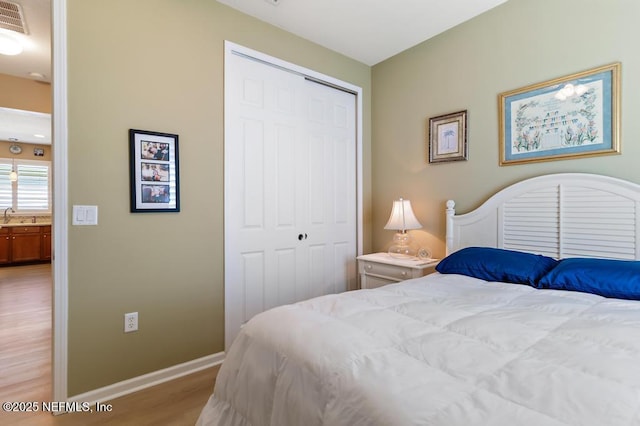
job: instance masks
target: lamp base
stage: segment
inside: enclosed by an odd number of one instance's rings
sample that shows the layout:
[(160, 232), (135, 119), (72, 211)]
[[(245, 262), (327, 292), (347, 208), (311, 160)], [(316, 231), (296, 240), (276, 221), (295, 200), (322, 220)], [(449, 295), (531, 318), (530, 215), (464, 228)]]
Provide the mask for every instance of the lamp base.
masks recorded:
[(412, 258), (416, 257), (417, 253), (417, 249), (411, 245), (411, 238), (409, 234), (405, 231), (406, 232), (399, 232), (395, 234), (393, 240), (393, 244), (389, 247), (388, 252), (390, 256), (397, 258)]
[(416, 250), (409, 246), (403, 246), (393, 245), (389, 247), (388, 253), (391, 257), (398, 258), (415, 258), (417, 253)]

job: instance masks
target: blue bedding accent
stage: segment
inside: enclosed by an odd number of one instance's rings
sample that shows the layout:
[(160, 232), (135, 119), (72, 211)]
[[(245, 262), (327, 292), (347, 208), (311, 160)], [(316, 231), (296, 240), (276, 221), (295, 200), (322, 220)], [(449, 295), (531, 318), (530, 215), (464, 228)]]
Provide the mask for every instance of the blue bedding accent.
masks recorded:
[(596, 294), (606, 297), (640, 300), (640, 261), (632, 261), (585, 258), (568, 258), (560, 261), (557, 266), (539, 280), (537, 287), (543, 289), (553, 289), (577, 291)]
[(459, 274), (469, 276), (488, 281), (496, 281), (530, 285), (535, 287), (539, 279), (558, 264), (557, 260), (545, 256), (509, 250), (485, 247), (468, 247), (455, 252), (445, 258), (437, 265), (436, 270), (444, 274)]

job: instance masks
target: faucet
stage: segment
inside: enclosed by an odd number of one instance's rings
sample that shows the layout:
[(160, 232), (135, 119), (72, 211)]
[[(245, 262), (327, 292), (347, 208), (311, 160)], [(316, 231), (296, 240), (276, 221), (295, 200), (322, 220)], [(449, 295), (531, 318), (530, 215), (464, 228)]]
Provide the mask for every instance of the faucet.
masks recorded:
[(15, 212), (12, 207), (7, 207), (4, 211), (4, 224), (6, 224), (8, 223), (10, 219), (7, 215), (8, 210), (11, 210), (11, 213), (15, 213)]

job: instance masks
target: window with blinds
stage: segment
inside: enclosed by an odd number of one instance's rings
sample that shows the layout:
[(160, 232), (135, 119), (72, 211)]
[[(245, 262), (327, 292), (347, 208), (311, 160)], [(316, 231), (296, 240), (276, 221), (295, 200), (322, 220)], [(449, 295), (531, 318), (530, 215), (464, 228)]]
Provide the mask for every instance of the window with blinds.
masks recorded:
[[(0, 209), (12, 208), (18, 213), (36, 213), (38, 212), (47, 213), (51, 211), (50, 183), (50, 162), (45, 161), (27, 160), (15, 160), (15, 163), (7, 159), (0, 159)], [(12, 170), (16, 170), (18, 178), (16, 182), (12, 182), (10, 178), (10, 174)]]

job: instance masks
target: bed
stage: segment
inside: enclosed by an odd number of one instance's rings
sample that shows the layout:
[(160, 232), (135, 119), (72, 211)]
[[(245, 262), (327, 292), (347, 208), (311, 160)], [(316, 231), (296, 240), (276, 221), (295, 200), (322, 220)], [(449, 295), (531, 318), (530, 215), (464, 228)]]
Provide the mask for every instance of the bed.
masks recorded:
[(266, 311), (248, 322), (232, 345), (219, 372), (213, 394), (201, 412), (198, 425), (432, 425), (436, 426), (477, 425), (640, 425), (640, 273), (638, 227), (640, 215), (640, 185), (608, 177), (589, 174), (553, 174), (525, 180), (500, 191), (471, 213), (456, 215), (454, 201), (447, 202), (446, 258), (438, 265), (438, 273), (374, 289), (324, 296)]

